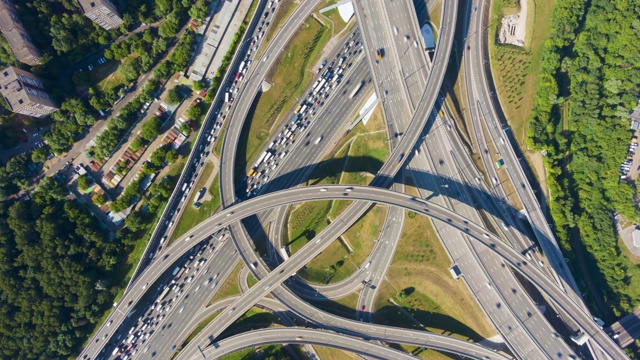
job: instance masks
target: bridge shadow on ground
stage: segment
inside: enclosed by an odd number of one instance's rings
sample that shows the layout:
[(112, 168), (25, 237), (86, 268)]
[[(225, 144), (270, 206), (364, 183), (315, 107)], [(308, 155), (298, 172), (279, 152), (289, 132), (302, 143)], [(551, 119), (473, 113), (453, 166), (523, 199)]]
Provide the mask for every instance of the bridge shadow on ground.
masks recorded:
[[(500, 198), (491, 193), (479, 188), (473, 184), (461, 182), (455, 179), (420, 170), (413, 169), (408, 171), (416, 178), (422, 178), (420, 189), (433, 192), (437, 196), (446, 196), (459, 202), (464, 203), (474, 208), (479, 208), (481, 205), (480, 198), (484, 204), (493, 204), (484, 210), (507, 224), (518, 222), (528, 227), (533, 227), (526, 218), (517, 216), (519, 210)], [(332, 159), (309, 165), (278, 176), (264, 185), (264, 193), (269, 193), (285, 188), (295, 187), (305, 183), (305, 174), (312, 173), (310, 185), (319, 184), (328, 177), (337, 177), (342, 171), (353, 172), (368, 171), (370, 164), (374, 163), (376, 168), (383, 165), (381, 161), (367, 157), (350, 157), (345, 168), (335, 166), (336, 162), (343, 162), (345, 159)], [(456, 189), (464, 187), (468, 189), (476, 196), (467, 196)], [(537, 244), (537, 239), (517, 229), (522, 235), (531, 239)], [(379, 181), (372, 182), (371, 186), (381, 187), (374, 185), (384, 183), (384, 178), (379, 177)], [(245, 226), (250, 229), (257, 225), (245, 220)], [(442, 184), (448, 184), (447, 194), (442, 193)], [(507, 221), (504, 217), (503, 211), (511, 218)], [(271, 242), (265, 241), (267, 250)], [(412, 157), (406, 156), (404, 161)], [(314, 168), (318, 169), (313, 172)]]

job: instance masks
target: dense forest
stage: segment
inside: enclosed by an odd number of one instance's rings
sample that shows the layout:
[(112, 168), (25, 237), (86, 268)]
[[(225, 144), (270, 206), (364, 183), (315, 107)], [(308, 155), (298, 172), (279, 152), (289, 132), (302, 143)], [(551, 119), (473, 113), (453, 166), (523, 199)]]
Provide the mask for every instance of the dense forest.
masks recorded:
[(619, 181), (619, 165), (624, 159), (631, 136), (629, 114), (636, 105), (640, 81), (640, 53), (637, 48), (640, 37), (640, 1), (582, 0), (559, 0), (551, 18), (551, 37), (546, 41), (543, 57), (543, 70), (540, 75), (536, 103), (528, 134), (529, 147), (547, 152), (544, 160), (548, 173), (547, 182), (551, 196), (550, 209), (561, 245), (579, 281), (591, 295), (588, 299), (596, 314), (610, 320), (635, 308), (640, 299), (639, 278), (632, 275), (639, 273), (638, 267), (621, 255), (612, 215), (617, 211), (631, 221), (639, 221), (638, 212), (634, 206), (634, 186)]
[(7, 359), (40, 358), (57, 359), (66, 358), (81, 344), (90, 328), (89, 323), (95, 323), (110, 304), (115, 294), (111, 284), (115, 266), (121, 257), (123, 248), (117, 240), (107, 238), (87, 209), (67, 198), (68, 190), (48, 177), (31, 195), (31, 199), (12, 204), (0, 203), (0, 327), (0, 357)]

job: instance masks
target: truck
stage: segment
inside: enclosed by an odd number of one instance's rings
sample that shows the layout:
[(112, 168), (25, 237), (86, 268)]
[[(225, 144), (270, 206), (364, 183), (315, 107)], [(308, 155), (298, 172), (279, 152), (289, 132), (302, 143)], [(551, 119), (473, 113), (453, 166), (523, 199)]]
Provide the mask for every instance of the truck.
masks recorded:
[(301, 115), (299, 114), (298, 114), (292, 119), (292, 123), (295, 123), (300, 119)]
[(264, 159), (264, 162), (266, 162), (274, 155), (270, 152), (269, 152)]
[(242, 61), (240, 64), (238, 71), (241, 72), (244, 70), (246, 64), (245, 61)]
[(254, 168), (251, 168), (248, 173), (247, 176), (248, 177), (249, 177), (253, 176), (256, 172)]
[(182, 267), (176, 275), (174, 279), (173, 281), (172, 279), (172, 283), (175, 283), (177, 278), (178, 280), (184, 272), (186, 270), (183, 268)]
[(384, 54), (384, 51), (381, 47), (379, 50), (378, 48), (376, 52), (377, 58), (377, 60), (381, 60), (383, 58)]
[(264, 151), (258, 159), (259, 160), (255, 163), (255, 167), (258, 167), (263, 161), (267, 155), (269, 153), (266, 151)]
[(305, 113), (307, 109), (307, 105), (305, 105), (307, 104), (303, 105), (300, 111), (301, 114), (304, 114)]
[(324, 86), (325, 85), (327, 80), (326, 79), (322, 79), (320, 83), (314, 88), (313, 93), (314, 95), (318, 93)]
[(227, 104), (230, 100), (230, 94), (231, 93), (227, 92), (225, 94), (225, 101)]
[(300, 111), (302, 107), (302, 104), (299, 104), (294, 111), (294, 113), (298, 114)]
[(357, 94), (364, 84), (364, 81), (361, 81), (353, 90), (351, 93), (349, 98), (351, 99)]
[(188, 184), (186, 181), (183, 185), (181, 190), (184, 192), (186, 189), (188, 185)]
[(180, 267), (178, 267), (180, 266), (176, 267), (172, 273), (172, 276), (174, 276), (180, 271)]

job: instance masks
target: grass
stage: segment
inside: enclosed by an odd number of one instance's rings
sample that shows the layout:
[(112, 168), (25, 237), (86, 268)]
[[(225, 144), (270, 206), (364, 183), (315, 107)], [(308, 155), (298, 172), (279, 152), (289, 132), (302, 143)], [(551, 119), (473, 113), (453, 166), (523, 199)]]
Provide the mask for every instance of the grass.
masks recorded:
[(218, 313), (214, 313), (199, 323), (195, 329), (194, 329), (180, 346), (177, 350), (178, 351), (182, 350), (182, 349), (188, 345), (190, 341), (194, 338), (212, 321), (220, 314)]
[(364, 185), (368, 185), (389, 156), (390, 152), (387, 140), (386, 132), (376, 132), (358, 136), (353, 142), (349, 152), (349, 157), (346, 167), (348, 169), (357, 169), (360, 171), (352, 171), (345, 173), (341, 182), (342, 184)]
[(347, 278), (351, 275), (360, 267), (361, 267), (370, 254), (379, 236), (386, 217), (388, 206), (375, 206), (370, 210), (349, 229), (343, 236), (345, 240), (353, 250), (351, 254), (348, 248), (339, 240), (335, 240), (320, 254), (311, 261), (298, 273), (302, 278), (310, 282), (326, 284), (339, 282)]
[(249, 164), (266, 142), (274, 124), (283, 116), (282, 112), (291, 108), (307, 87), (315, 75), (311, 68), (316, 61), (331, 35), (329, 29), (310, 17), (300, 28), (295, 35), (280, 54), (277, 62), (278, 66), (269, 70), (266, 78), (272, 85), (269, 91), (262, 93), (252, 109), (248, 131), (244, 130), (240, 141), (239, 148), (245, 151), (245, 163), (238, 162), (243, 172), (245, 164)]
[(307, 243), (313, 239), (318, 234), (328, 225), (327, 217), (331, 205), (331, 201), (314, 201), (302, 204), (290, 214), (288, 226), (288, 238), (286, 244), (289, 248), (291, 254), (294, 254)]
[[(388, 302), (390, 298), (400, 305), (404, 307), (430, 331), (438, 333), (444, 333), (465, 339), (476, 341), (493, 336), (495, 333), (484, 314), (471, 295), (463, 282), (454, 280), (449, 273), (450, 260), (439, 240), (429, 219), (423, 216), (406, 216), (401, 239), (387, 274), (385, 282), (381, 284), (374, 308), (374, 321), (382, 324), (419, 329), (416, 325), (404, 317), (393, 305)], [(407, 190), (415, 193), (415, 189), (408, 186)], [(406, 295), (400, 296), (403, 291)]]
[(221, 131), (216, 144), (213, 151), (214, 156), (215, 156), (219, 159), (221, 154), (221, 150), (223, 145), (223, 142), (226, 131), (226, 127), (224, 127)]
[(234, 269), (226, 280), (220, 286), (214, 297), (210, 301), (208, 305), (213, 304), (218, 301), (226, 298), (238, 295), (241, 293), (238, 284), (238, 278), (240, 271), (244, 264), (241, 260), (238, 260), (237, 264)]
[(278, 7), (278, 8), (265, 35), (265, 41), (262, 43), (264, 44), (259, 51), (259, 57), (266, 46), (278, 32), (282, 27), (286, 21), (297, 7), (299, 3), (293, 0), (282, 0)]
[(253, 307), (239, 318), (228, 328), (222, 333), (220, 337), (223, 338), (235, 335), (247, 331), (262, 328), (272, 327), (274, 325), (282, 325), (278, 316), (265, 310), (255, 307)]
[(530, 95), (536, 92), (537, 75), (541, 72), (542, 48), (550, 32), (549, 19), (556, 0), (529, 0), (525, 47), (521, 48), (510, 45), (499, 45), (496, 40), (501, 24), (500, 20), (503, 14), (514, 13), (517, 9), (509, 6), (513, 6), (513, 1), (499, 0), (491, 5), (490, 37), (488, 43), (491, 56), (491, 68), (500, 103), (517, 140), (522, 148), (526, 148), (525, 144), (528, 121), (535, 103), (535, 97)]
[[(431, 9), (429, 13), (429, 19), (433, 24), (435, 27), (435, 29), (440, 29), (440, 24), (442, 13), (442, 8), (443, 0), (439, 0)], [(438, 41), (437, 40), (437, 35), (434, 31), (434, 40)]]
[[(341, 139), (336, 146), (323, 160), (320, 166), (316, 167), (306, 184), (333, 184), (337, 183), (358, 184), (368, 184), (373, 175), (378, 171), (388, 156), (389, 152), (384, 123), (382, 112), (378, 106), (366, 126), (360, 123), (346, 136)], [(349, 276), (362, 262), (368, 255), (373, 244), (356, 235), (350, 235), (349, 231), (356, 233), (360, 232), (363, 226), (375, 229), (366, 216), (348, 231), (346, 236), (355, 250), (363, 250), (350, 255), (348, 251), (340, 241), (335, 241), (300, 272), (300, 276), (310, 281), (321, 283), (341, 280)], [(292, 255), (329, 225), (327, 218), (335, 219), (350, 205), (351, 201), (323, 201), (302, 204), (290, 214), (286, 242)], [(363, 157), (357, 162), (348, 160), (344, 167), (347, 156)], [(372, 217), (380, 221), (384, 222), (384, 216), (380, 219), (379, 214)], [(370, 238), (378, 238), (376, 229)], [(347, 179), (361, 177), (361, 181)], [(343, 167), (346, 171), (342, 172)], [(347, 257), (348, 261), (343, 260)]]
[(411, 345), (398, 344), (394, 344), (389, 346), (398, 350), (410, 353), (422, 359), (429, 360), (446, 360), (455, 359), (455, 358), (431, 349), (418, 347)]
[[(333, 34), (336, 35), (340, 33), (347, 27), (347, 23), (343, 20), (339, 13), (337, 8), (335, 8), (322, 13), (318, 12), (319, 16), (328, 18), (331, 22), (333, 27)], [(336, 2), (333, 0), (326, 0), (321, 6), (321, 8), (334, 4)]]
[(120, 62), (109, 62), (91, 72), (90, 79), (92, 84), (97, 83), (97, 87), (102, 91), (105, 91), (121, 85), (125, 85), (125, 80), (121, 76), (117, 70), (117, 68)]
[(249, 288), (253, 287), (254, 285), (258, 283), (258, 281), (250, 271), (248, 274), (247, 281)]
[(355, 319), (355, 311), (357, 307), (359, 297), (359, 293), (352, 293), (342, 298), (338, 299), (334, 301), (310, 301), (311, 304), (316, 307), (324, 310), (330, 313), (343, 317), (351, 319)]
[(287, 359), (291, 359), (290, 355), (286, 351), (283, 345), (277, 344), (279, 345), (269, 345), (260, 347), (252, 348), (245, 349), (229, 355), (222, 357), (221, 360), (253, 360), (274, 359), (283, 360)]
[(313, 346), (320, 359), (325, 360), (357, 360), (363, 359), (354, 353), (341, 350), (336, 348), (321, 346)]
[[(193, 201), (198, 191), (205, 186), (214, 168), (213, 163), (206, 161), (203, 172), (198, 181), (194, 186), (194, 190), (189, 198), (182, 203), (184, 210), (180, 218), (177, 222), (175, 231), (172, 234), (168, 246), (174, 241), (198, 224), (210, 217), (216, 209), (220, 203), (218, 174), (214, 179), (212, 188), (207, 190), (214, 194), (212, 200), (203, 202), (198, 209), (192, 207)], [(217, 188), (218, 190), (214, 191), (213, 187)]]

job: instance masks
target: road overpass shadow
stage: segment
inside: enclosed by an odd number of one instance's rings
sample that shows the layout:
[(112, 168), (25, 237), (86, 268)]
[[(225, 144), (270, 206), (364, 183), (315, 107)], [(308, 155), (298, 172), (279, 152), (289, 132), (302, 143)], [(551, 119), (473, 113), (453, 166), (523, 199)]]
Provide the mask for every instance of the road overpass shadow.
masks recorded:
[[(473, 184), (463, 183), (455, 179), (445, 177), (421, 170), (412, 169), (410, 174), (417, 178), (424, 179), (422, 189), (433, 192), (439, 196), (445, 196), (441, 194), (441, 184), (448, 184), (450, 189), (461, 187), (472, 188), (477, 196), (467, 196), (463, 193), (455, 190), (449, 192), (445, 195), (451, 198), (475, 208), (479, 208), (478, 196), (494, 205), (483, 210), (503, 221), (507, 225), (517, 222), (525, 226), (532, 227), (528, 220), (518, 217), (519, 210), (493, 194), (478, 188)], [(321, 174), (320, 178), (310, 180), (311, 185), (318, 184), (323, 179), (329, 177), (337, 177), (344, 169), (334, 164), (341, 159), (332, 159), (306, 166), (278, 176), (264, 185), (263, 194), (305, 184), (304, 175), (308, 173)], [(344, 171), (349, 172), (366, 171), (372, 162), (381, 167), (382, 163), (378, 160), (367, 157), (352, 157)], [(536, 244), (538, 239), (529, 235), (516, 228), (524, 236), (530, 238)], [(509, 215), (509, 220), (505, 219), (502, 209)], [(245, 194), (246, 187), (241, 187), (242, 191), (237, 194)], [(316, 167), (321, 170), (312, 173)], [(410, 154), (404, 161), (410, 160)], [(411, 154), (416, 153), (412, 150)]]

